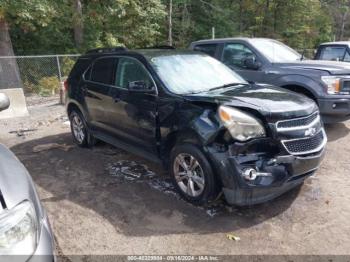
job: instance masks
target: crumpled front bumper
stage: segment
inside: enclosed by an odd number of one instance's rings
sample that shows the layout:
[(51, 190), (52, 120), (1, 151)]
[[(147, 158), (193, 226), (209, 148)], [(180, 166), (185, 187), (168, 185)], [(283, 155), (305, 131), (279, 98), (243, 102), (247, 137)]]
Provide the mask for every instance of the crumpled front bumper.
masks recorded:
[[(234, 205), (242, 206), (258, 204), (275, 198), (303, 183), (306, 178), (312, 176), (320, 165), (325, 153), (325, 148), (320, 152), (306, 156), (281, 155), (273, 156), (259, 153), (253, 154), (233, 156), (226, 152), (219, 152), (209, 147), (208, 155), (215, 167), (216, 173), (221, 179), (224, 194), (228, 203)], [(243, 176), (243, 170), (250, 167), (254, 168), (263, 173), (268, 173), (272, 175), (258, 177), (253, 181), (247, 181)]]

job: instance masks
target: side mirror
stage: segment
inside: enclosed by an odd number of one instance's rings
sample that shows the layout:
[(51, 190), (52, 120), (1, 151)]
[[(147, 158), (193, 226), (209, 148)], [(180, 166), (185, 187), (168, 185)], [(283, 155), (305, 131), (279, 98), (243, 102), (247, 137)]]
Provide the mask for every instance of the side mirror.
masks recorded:
[(10, 105), (10, 101), (7, 95), (3, 93), (0, 93), (0, 111), (2, 111), (8, 109)]
[(128, 83), (128, 90), (132, 92), (138, 92), (149, 93), (153, 93), (154, 91), (154, 90), (148, 87), (146, 82), (144, 81), (132, 81)]
[(255, 57), (249, 57), (245, 59), (244, 60), (244, 64), (247, 68), (252, 70), (256, 70), (260, 69), (261, 65), (261, 63), (257, 61), (256, 61)]

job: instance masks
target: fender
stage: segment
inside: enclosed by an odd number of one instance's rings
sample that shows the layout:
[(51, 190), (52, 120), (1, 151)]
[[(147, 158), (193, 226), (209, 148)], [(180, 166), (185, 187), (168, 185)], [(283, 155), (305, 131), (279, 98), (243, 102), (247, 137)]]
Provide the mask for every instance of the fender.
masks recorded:
[(69, 99), (68, 101), (67, 99), (66, 108), (67, 113), (68, 115), (68, 111), (69, 107), (73, 105), (77, 107), (83, 115), (86, 120), (89, 120), (89, 115), (85, 109), (84, 109), (82, 105), (75, 100), (73, 99)]
[(281, 87), (293, 85), (295, 86), (299, 86), (306, 89), (308, 91), (316, 98), (318, 98), (324, 94), (324, 87), (319, 83), (312, 79), (312, 78), (296, 74), (294, 75), (288, 75), (275, 79), (276, 86), (277, 85)]

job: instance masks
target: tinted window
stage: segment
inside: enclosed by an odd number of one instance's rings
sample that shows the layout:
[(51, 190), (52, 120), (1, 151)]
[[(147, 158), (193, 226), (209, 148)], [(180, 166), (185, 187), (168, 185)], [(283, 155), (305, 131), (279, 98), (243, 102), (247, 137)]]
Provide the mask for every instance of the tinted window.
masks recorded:
[(135, 59), (124, 57), (126, 58), (120, 58), (118, 64), (118, 68), (116, 74), (116, 80), (115, 85), (119, 87), (127, 89), (130, 82), (142, 81), (146, 83), (147, 88), (151, 88), (153, 87), (153, 83), (146, 69), (140, 62)]
[(90, 64), (90, 59), (84, 58), (79, 58), (77, 62), (75, 64), (69, 76), (70, 79), (79, 79)]
[(105, 84), (113, 84), (114, 76), (114, 71), (116, 60), (115, 58), (100, 58), (102, 59), (97, 59), (93, 65), (91, 75), (91, 81), (92, 81)]
[(217, 44), (206, 44), (204, 45), (198, 45), (194, 47), (194, 50), (197, 51), (203, 52), (213, 57), (215, 57), (216, 50), (217, 46)]
[(245, 45), (236, 43), (233, 43), (225, 45), (223, 53), (223, 62), (227, 65), (231, 67), (246, 68), (245, 62), (248, 58), (252, 58), (256, 60), (256, 55), (248, 48)]
[(326, 46), (328, 47), (323, 47), (321, 50), (319, 57), (320, 60), (329, 60), (338, 61), (342, 61), (346, 50), (346, 48), (342, 46)]
[(247, 84), (239, 75), (219, 61), (205, 54), (178, 54), (176, 55), (165, 55), (152, 58), (151, 63), (153, 67), (168, 89), (174, 93), (181, 94), (195, 93), (207, 91), (213, 88), (220, 87), (224, 85)]

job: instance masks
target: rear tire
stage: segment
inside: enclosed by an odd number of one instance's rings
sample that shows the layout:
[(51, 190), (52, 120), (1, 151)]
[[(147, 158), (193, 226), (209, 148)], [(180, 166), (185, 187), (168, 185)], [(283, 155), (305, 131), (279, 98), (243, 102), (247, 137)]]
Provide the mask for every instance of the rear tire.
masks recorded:
[(175, 145), (171, 152), (170, 159), (170, 166), (171, 176), (175, 187), (183, 198), (189, 202), (196, 205), (203, 205), (215, 199), (218, 193), (217, 186), (213, 170), (205, 155), (196, 145), (186, 144)]
[(74, 110), (72, 110), (69, 116), (69, 118), (71, 125), (71, 131), (73, 138), (74, 143), (81, 147), (91, 147), (95, 145), (96, 141), (92, 134), (90, 133), (84, 117), (83, 116), (81, 112)]

